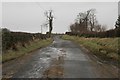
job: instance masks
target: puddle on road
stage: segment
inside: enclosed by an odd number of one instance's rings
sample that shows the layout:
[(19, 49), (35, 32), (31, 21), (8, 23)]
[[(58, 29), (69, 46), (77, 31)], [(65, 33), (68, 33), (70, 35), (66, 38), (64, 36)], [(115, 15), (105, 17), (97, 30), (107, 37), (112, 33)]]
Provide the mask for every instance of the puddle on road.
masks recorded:
[(52, 63), (50, 67), (46, 70), (45, 70), (43, 74), (43, 78), (59, 78), (63, 76), (64, 72), (63, 65), (61, 64), (64, 64), (64, 56), (59, 56), (59, 57), (52, 60)]
[(41, 63), (48, 63), (50, 59), (49, 57), (47, 58), (41, 58), (39, 59), (43, 62)]
[(65, 53), (66, 51), (64, 49), (60, 49), (61, 52)]
[(49, 62), (46, 60), (50, 60), (46, 58), (50, 58), (51, 59), (50, 63), (51, 62), (48, 68), (45, 69), (43, 73), (43, 78), (59, 78), (63, 76), (63, 70), (64, 72), (63, 66), (64, 62), (64, 58), (66, 54), (66, 51), (64, 49), (58, 48), (50, 47), (45, 51), (46, 52), (39, 55), (41, 55), (40, 59), (45, 62)]

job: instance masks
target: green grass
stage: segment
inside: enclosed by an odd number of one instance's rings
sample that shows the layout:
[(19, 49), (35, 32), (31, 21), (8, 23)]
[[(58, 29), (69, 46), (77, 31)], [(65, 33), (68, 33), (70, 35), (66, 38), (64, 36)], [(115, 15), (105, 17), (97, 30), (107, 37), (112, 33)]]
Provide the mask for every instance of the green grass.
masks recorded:
[[(49, 38), (45, 40), (39, 40), (31, 42), (29, 45), (27, 43), (26, 47), (20, 47), (22, 46), (16, 47), (19, 49), (17, 51), (9, 50), (5, 53), (3, 53), (2, 58), (2, 62), (5, 62), (19, 57), (27, 54), (35, 50), (46, 46), (52, 43), (52, 39)], [(1, 57), (1, 56), (0, 55), (0, 57)]]
[(120, 46), (120, 44), (118, 44), (118, 41), (120, 41), (120, 38), (87, 38), (74, 36), (64, 35), (61, 37), (66, 40), (70, 40), (84, 46), (86, 48), (93, 53), (93, 54), (102, 59), (110, 61), (119, 61), (120, 63), (120, 54), (118, 54), (118, 46)]

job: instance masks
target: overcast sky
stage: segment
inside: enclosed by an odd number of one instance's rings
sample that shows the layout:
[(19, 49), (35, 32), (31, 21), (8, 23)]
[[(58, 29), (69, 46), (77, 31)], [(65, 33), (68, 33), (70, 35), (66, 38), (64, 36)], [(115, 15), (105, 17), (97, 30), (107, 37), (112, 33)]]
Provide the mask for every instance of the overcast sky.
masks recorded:
[(120, 16), (120, 2), (119, 0), (118, 7), (118, 13)]
[[(46, 22), (46, 17), (44, 15), (45, 10), (53, 9), (55, 18), (53, 22), (53, 28), (54, 26), (53, 32), (58, 32), (60, 33), (68, 31), (69, 28), (68, 28), (70, 24), (75, 22), (76, 17), (79, 12), (83, 12), (87, 10), (93, 8), (97, 10), (96, 15), (99, 23), (103, 25), (107, 25), (107, 29), (109, 29), (114, 28), (115, 22), (118, 16), (118, 3), (116, 2), (76, 2), (72, 3), (68, 2), (3, 2), (2, 5), (2, 27), (5, 27), (13, 31), (19, 31), (36, 32), (41, 32), (41, 30), (40, 25), (41, 25)], [(44, 27), (43, 32), (45, 32), (49, 29), (45, 28)]]

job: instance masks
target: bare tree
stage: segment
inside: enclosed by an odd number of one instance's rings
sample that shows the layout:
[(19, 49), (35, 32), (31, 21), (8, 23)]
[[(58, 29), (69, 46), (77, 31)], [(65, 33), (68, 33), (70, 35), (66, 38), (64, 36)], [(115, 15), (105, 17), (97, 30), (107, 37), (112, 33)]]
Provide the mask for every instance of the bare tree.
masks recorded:
[[(101, 30), (101, 26), (99, 24), (98, 26), (98, 21), (97, 21), (95, 13), (96, 13), (96, 9), (90, 9), (85, 12), (80, 12), (77, 16), (76, 21), (75, 19), (76, 22), (70, 26), (71, 31), (74, 32), (72, 31), (79, 33), (87, 33), (89, 31), (95, 31), (99, 32)], [(95, 27), (96, 27), (96, 28), (95, 29)]]
[(45, 17), (46, 15), (48, 22), (49, 20), (49, 37), (51, 37), (51, 33), (53, 29), (53, 24), (52, 26), (53, 22), (53, 12), (54, 11), (50, 10), (45, 12)]
[(80, 12), (77, 16), (77, 18), (75, 23), (76, 25), (76, 21), (78, 25), (79, 24), (79, 26), (77, 25), (76, 27), (78, 27), (77, 30), (79, 30), (79, 32), (83, 31), (81, 32), (85, 31), (83, 32), (88, 31), (88, 27), (90, 24), (90, 30), (92, 31), (94, 27), (96, 21), (95, 10), (96, 9), (89, 9), (91, 10), (87, 10), (86, 12)]
[(102, 32), (106, 31), (106, 25), (102, 25), (98, 24), (94, 26), (96, 27), (93, 29), (97, 32)]
[(93, 31), (95, 27), (95, 26), (97, 23), (97, 21), (95, 13), (96, 10), (95, 9), (91, 9), (91, 11), (89, 15), (89, 21), (90, 27), (90, 31)]
[(99, 25), (95, 25), (94, 30), (96, 32), (101, 32), (101, 25), (97, 24)]
[(72, 23), (70, 26), (70, 31), (73, 32), (75, 31), (74, 25)]
[(74, 29), (75, 27), (76, 32), (81, 32), (79, 33), (86, 31), (87, 31), (87, 27), (86, 23), (87, 25), (86, 20), (87, 14), (84, 12), (85, 13), (81, 12), (77, 15), (76, 23), (75, 21), (74, 25)]
[(106, 25), (102, 25), (101, 28), (101, 32), (107, 31), (106, 30), (107, 25), (106, 27)]

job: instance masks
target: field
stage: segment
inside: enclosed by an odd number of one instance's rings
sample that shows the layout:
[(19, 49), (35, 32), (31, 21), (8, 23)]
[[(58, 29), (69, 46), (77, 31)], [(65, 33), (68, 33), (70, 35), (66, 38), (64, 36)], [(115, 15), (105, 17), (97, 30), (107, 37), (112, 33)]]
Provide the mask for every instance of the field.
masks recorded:
[(119, 48), (120, 44), (117, 43), (120, 41), (120, 38), (89, 38), (81, 37), (73, 36), (65, 35), (61, 37), (66, 40), (70, 40), (74, 42), (79, 44), (80, 45), (84, 46), (86, 48), (95, 55), (99, 58), (105, 61), (107, 61), (117, 64), (119, 62), (120, 64), (120, 56), (118, 46)]

